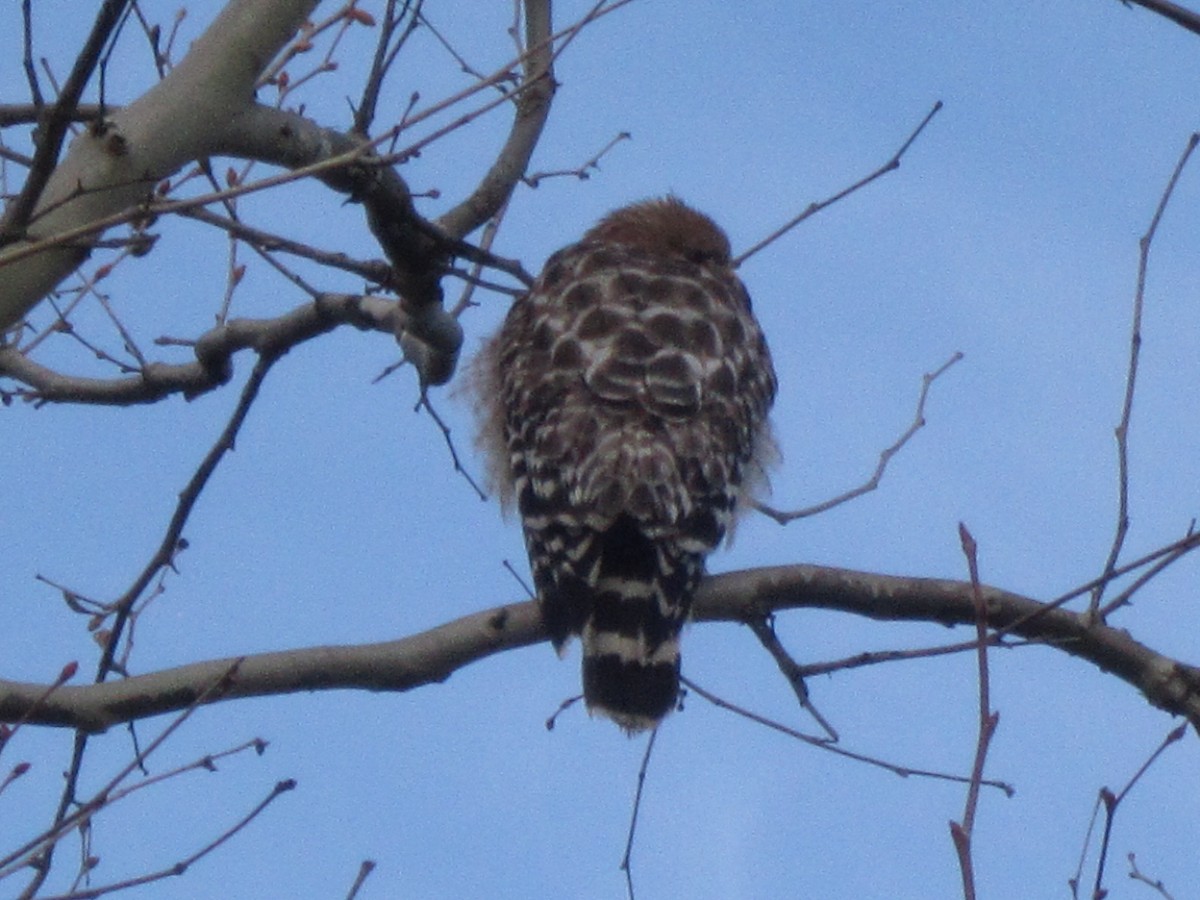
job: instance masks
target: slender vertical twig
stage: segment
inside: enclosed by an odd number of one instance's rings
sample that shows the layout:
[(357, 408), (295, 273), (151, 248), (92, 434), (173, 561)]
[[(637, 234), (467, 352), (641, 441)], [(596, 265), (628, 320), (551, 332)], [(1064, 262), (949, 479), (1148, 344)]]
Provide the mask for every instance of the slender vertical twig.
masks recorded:
[(620, 868), (626, 878), (627, 895), (630, 900), (635, 900), (635, 896), (631, 865), (631, 858), (637, 823), (648, 766), (650, 761), (658, 731), (657, 726), (650, 734), (638, 773), (637, 783), (625, 849)]
[(1129, 477), (1128, 436), (1136, 387), (1142, 337), (1141, 327), (1150, 248), (1163, 214), (1179, 179), (1200, 138), (1200, 134), (1192, 133), (1163, 193), (1146, 232), (1139, 241), (1139, 260), (1131, 329), (1129, 360), (1120, 421), (1115, 432), (1118, 456), (1118, 504), (1116, 528), (1113, 541), (1103, 569), (1102, 579), (1092, 593), (1089, 614), (1096, 618), (1105, 588), (1117, 564), (1129, 527)]
[(999, 713), (991, 710), (989, 669), (988, 664), (988, 636), (987, 607), (983, 597), (979, 578), (976, 542), (964, 524), (959, 523), (959, 531), (962, 548), (968, 564), (976, 614), (979, 709), (979, 725), (974, 760), (961, 822), (951, 822), (949, 826), (958, 857), (963, 884), (964, 900), (975, 900), (976, 892), (971, 843), (987, 751), (999, 720)]

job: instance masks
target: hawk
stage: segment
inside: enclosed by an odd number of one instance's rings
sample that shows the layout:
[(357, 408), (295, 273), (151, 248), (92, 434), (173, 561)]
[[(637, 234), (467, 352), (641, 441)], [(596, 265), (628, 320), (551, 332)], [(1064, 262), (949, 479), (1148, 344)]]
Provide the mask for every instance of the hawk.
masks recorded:
[(709, 555), (729, 530), (740, 501), (760, 478), (772, 449), (767, 418), (777, 388), (771, 357), (745, 288), (732, 268), (729, 239), (711, 219), (672, 196), (635, 203), (610, 213), (575, 243), (553, 254), (529, 292), (517, 299), (475, 363), (475, 389), (483, 414), (480, 443), (488, 452), (491, 481), (520, 512), (538, 600), (549, 635), (560, 654), (571, 636), (581, 636), (583, 691), (589, 711), (610, 717), (630, 733), (653, 727), (673, 708), (679, 692), (680, 634)]

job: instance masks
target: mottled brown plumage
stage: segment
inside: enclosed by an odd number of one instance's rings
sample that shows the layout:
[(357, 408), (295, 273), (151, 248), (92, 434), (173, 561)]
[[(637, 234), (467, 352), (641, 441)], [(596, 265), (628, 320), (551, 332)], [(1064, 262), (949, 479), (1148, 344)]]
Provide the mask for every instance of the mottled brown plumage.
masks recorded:
[(574, 244), (554, 253), (529, 293), (519, 298), (475, 365), (476, 389), (485, 413), (481, 442), (489, 450), (493, 482), (520, 510), (536, 588), (550, 635), (559, 651), (572, 635), (582, 635), (584, 693), (590, 710), (610, 716), (630, 732), (653, 726), (673, 707), (678, 691), (680, 634), (707, 557), (728, 531), (743, 490), (757, 480), (770, 449), (766, 417), (777, 387), (770, 356), (744, 287), (731, 268), (729, 241), (712, 220), (672, 197), (630, 205), (609, 214)]

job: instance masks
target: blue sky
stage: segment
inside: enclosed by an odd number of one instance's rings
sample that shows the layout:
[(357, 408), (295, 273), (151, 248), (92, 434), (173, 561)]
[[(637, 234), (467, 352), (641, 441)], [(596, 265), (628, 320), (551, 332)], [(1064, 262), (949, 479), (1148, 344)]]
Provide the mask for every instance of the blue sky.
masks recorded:
[[(559, 63), (560, 91), (533, 169), (575, 167), (622, 131), (631, 132), (587, 182), (556, 178), (518, 192), (495, 249), (532, 269), (615, 205), (671, 190), (713, 215), (739, 249), (885, 162), (937, 99), (946, 104), (896, 172), (806, 223), (743, 267), (781, 377), (775, 419), (784, 461), (772, 479), (776, 506), (807, 506), (860, 483), (911, 418), (922, 375), (961, 350), (966, 356), (932, 390), (925, 428), (894, 462), (878, 492), (786, 529), (752, 517), (712, 571), (803, 561), (896, 574), (965, 578), (957, 522), (975, 533), (985, 582), (1047, 599), (1098, 574), (1111, 541), (1116, 505), (1115, 428), (1124, 386), (1138, 241), (1199, 115), (1200, 38), (1112, 0), (1004, 4), (644, 0), (603, 19), (574, 42)], [(379, 862), (361, 897), (624, 897), (620, 860), (643, 743), (572, 710), (548, 733), (542, 722), (577, 686), (577, 661), (540, 646), (484, 660), (439, 685), (404, 695), (314, 694), (224, 704), (199, 711), (154, 762), (160, 770), (260, 735), (271, 748), (145, 792), (101, 816), (93, 837), (100, 882), (169, 864), (229, 826), (283, 777), (300, 783), (229, 845), (148, 897), (343, 896), (363, 857)], [(433, 423), (416, 413), (412, 371), (369, 383), (397, 354), (386, 336), (344, 332), (295, 350), (278, 367), (185, 532), (191, 546), (137, 631), (136, 671), (257, 651), (392, 639), (524, 595), (500, 562), (524, 562), (519, 529), (457, 477)], [(958, 897), (960, 879), (946, 823), (962, 815), (963, 787), (887, 774), (787, 740), (693, 698), (659, 733), (633, 853), (638, 897)], [(177, 494), (234, 405), (236, 385), (188, 403), (176, 398), (142, 410), (6, 407), (0, 428), (13, 465), (0, 531), (3, 676), (44, 681), (74, 658), (90, 671), (97, 652), (84, 626), (34, 574), (104, 599), (123, 592), (157, 542)], [(987, 774), (1016, 784), (1014, 798), (984, 792), (974, 840), (978, 878), (986, 897), (1065, 897), (1098, 788), (1122, 786), (1174, 723), (1122, 683), (1048, 648), (1025, 648), (992, 655), (993, 704), (1001, 716)], [(1133, 435), (1130, 558), (1179, 537), (1197, 512), (1200, 419), (1196, 415), (1199, 170), (1185, 172), (1154, 244)], [(856, 670), (809, 684), (815, 700), (851, 749), (910, 766), (966, 773), (975, 748), (975, 661), (967, 655)], [(1126, 853), (1180, 897), (1200, 880), (1196, 736), (1190, 735), (1155, 766), (1122, 807), (1109, 857), (1111, 897), (1150, 895), (1126, 877)], [(146, 346), (159, 334), (194, 335), (208, 324), (224, 289), (227, 242), (181, 222), (161, 222), (158, 248), (108, 281), (125, 321)], [(704, 624), (685, 634), (684, 674), (733, 701), (807, 729), (780, 675), (745, 627)], [(802, 662), (968, 638), (967, 631), (869, 622), (804, 610), (781, 617), (780, 634)], [(359, 210), (310, 185), (244, 200), (246, 218), (304, 241), (376, 257)], [(433, 216), (462, 196), (502, 140), (508, 115), (501, 110), (428, 150), (401, 171)], [(33, 761), (34, 769), (0, 798), (0, 847), (49, 817), (70, 752), (67, 733), (23, 731), (0, 762)], [(1199, 570), (1186, 561), (1145, 589), (1116, 622), (1158, 650), (1196, 662), (1200, 641), (1191, 623)], [(507, 61), (509, 5), (479, 13), (429, 2), (428, 15), (480, 71)], [(469, 83), (427, 34), (418, 33), (385, 102), (394, 121), (415, 88), (430, 102)], [(304, 97), (311, 116), (345, 127), (369, 32)], [(64, 73), (88, 24), (76, 4), (37, 0), (39, 49)], [(250, 269), (234, 300), (235, 315), (271, 316), (302, 300), (243, 248)], [(146, 55), (132, 40), (110, 74), (114, 101), (130, 100), (153, 82)], [(96, 786), (130, 756), (128, 735), (117, 728), (94, 743), (84, 782)], [(500, 322), (507, 300), (488, 294), (464, 321), (470, 350)], [(469, 453), (470, 410), (444, 389), (434, 399)], [(84, 353), (62, 340), (42, 357), (74, 372), (98, 371)], [(0, 80), (23, 101), (19, 53), (0, 54)], [(93, 311), (79, 318), (106, 347), (120, 346)], [(184, 24), (185, 47), (211, 15), (194, 3)], [(169, 22), (175, 4), (144, 2), (149, 19)], [(591, 4), (560, 2), (556, 16), (567, 23)], [(18, 5), (9, 4), (0, 33), (17, 34)], [(354, 291), (355, 280), (326, 274), (318, 284)], [(166, 722), (141, 723), (143, 741)]]

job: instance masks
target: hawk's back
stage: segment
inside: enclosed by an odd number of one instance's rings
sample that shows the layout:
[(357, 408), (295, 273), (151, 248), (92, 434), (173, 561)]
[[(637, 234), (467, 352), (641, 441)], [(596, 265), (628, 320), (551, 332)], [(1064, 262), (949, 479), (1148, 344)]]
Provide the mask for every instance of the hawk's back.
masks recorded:
[(582, 635), (584, 691), (588, 706), (632, 730), (653, 726), (671, 709), (679, 689), (679, 634), (703, 570), (704, 559), (727, 532), (744, 486), (759, 474), (775, 380), (769, 353), (744, 288), (730, 266), (728, 240), (712, 221), (673, 198), (628, 206), (601, 221), (581, 242), (553, 254), (529, 293), (517, 300), (479, 363), (481, 397), (490, 408), (486, 430), (498, 483), (514, 496), (521, 514), (537, 592), (550, 635), (559, 649), (574, 634)]

